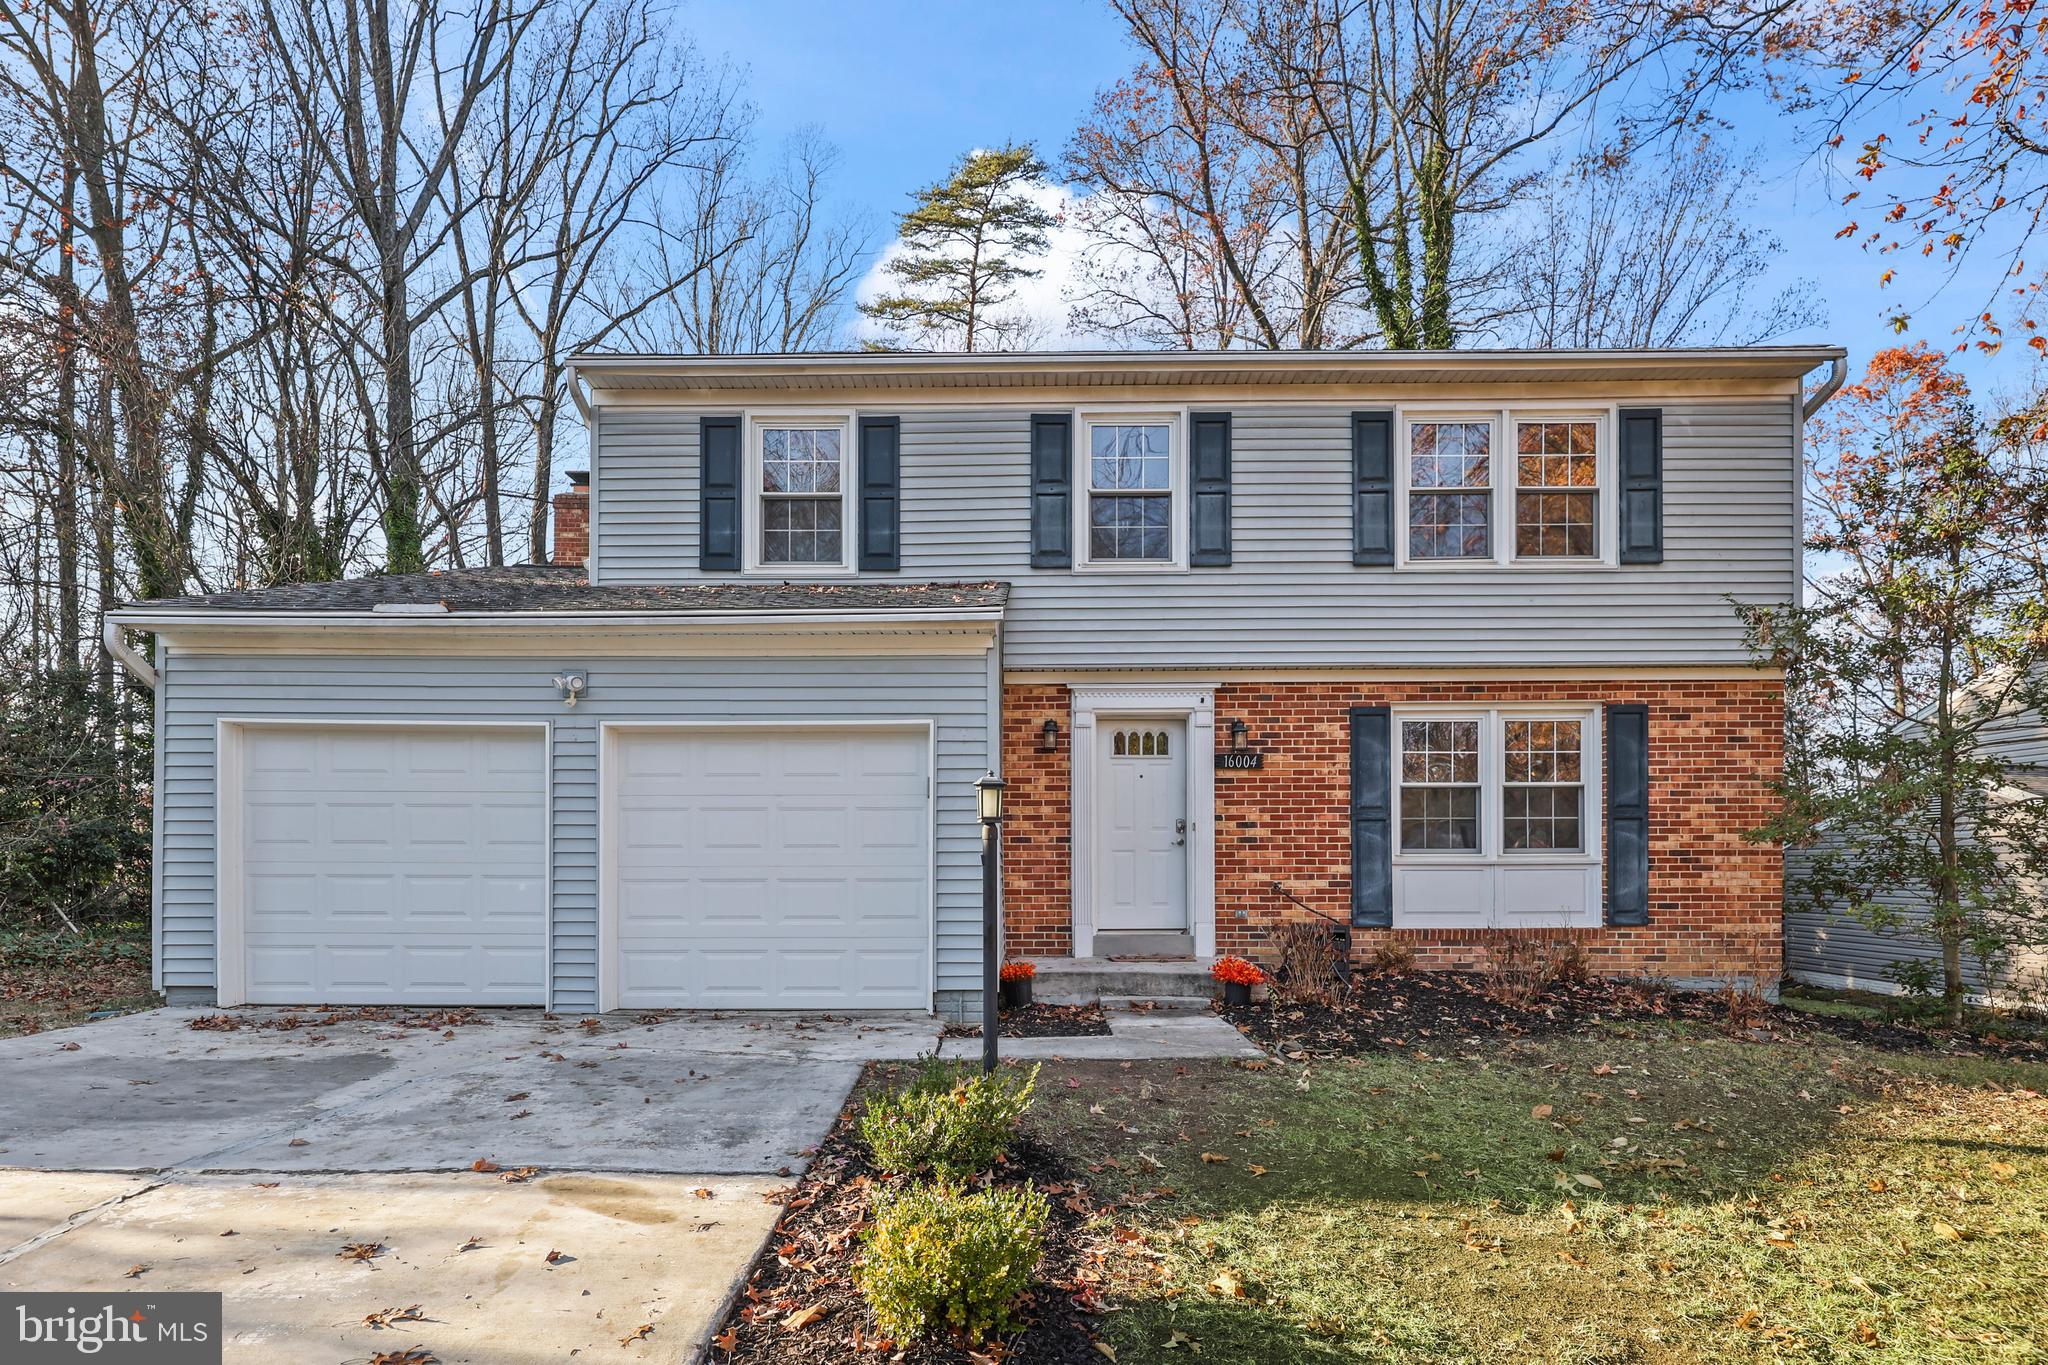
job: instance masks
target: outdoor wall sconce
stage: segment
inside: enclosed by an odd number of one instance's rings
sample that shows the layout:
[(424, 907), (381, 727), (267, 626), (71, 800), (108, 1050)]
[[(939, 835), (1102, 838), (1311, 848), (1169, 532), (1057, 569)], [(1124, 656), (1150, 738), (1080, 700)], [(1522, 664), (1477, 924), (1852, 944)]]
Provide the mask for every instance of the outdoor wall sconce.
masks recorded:
[(1249, 727), (1243, 719), (1232, 719), (1229, 723), (1230, 749), (1234, 752), (1238, 752), (1244, 749)]
[(1038, 751), (1044, 753), (1058, 752), (1059, 744), (1060, 727), (1057, 720), (1049, 718), (1042, 725)]
[(581, 672), (565, 672), (555, 676), (552, 681), (560, 693), (565, 706), (574, 709), (587, 687), (587, 675)]

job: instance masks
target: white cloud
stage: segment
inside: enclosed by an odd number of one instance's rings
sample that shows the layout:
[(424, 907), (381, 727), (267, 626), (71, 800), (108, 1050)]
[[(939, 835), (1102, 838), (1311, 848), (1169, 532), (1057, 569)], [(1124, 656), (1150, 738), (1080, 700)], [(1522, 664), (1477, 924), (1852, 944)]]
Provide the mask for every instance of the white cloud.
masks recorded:
[[(1104, 344), (1100, 336), (1072, 331), (1068, 301), (1076, 293), (1086, 241), (1074, 210), (1084, 197), (1067, 187), (1039, 181), (1022, 192), (1035, 203), (1061, 219), (1048, 233), (1048, 252), (1034, 263), (1042, 272), (1035, 278), (1019, 281), (1012, 299), (1003, 309), (1004, 314), (1024, 314), (1036, 324), (1035, 350), (1081, 349)], [(886, 269), (904, 250), (900, 239), (891, 239), (855, 289), (856, 301), (866, 303), (886, 292), (892, 285)], [(864, 314), (857, 317), (852, 330), (857, 344), (879, 341), (886, 335), (886, 328)]]

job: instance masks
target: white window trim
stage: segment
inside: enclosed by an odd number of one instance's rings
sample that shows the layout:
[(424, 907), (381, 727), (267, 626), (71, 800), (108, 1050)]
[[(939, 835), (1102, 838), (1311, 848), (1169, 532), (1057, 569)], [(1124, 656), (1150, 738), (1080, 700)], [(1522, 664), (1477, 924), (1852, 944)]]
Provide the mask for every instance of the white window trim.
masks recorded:
[[(1464, 407), (1397, 406), (1395, 410), (1396, 517), (1395, 546), (1397, 568), (1463, 571), (1492, 568), (1581, 571), (1618, 568), (1618, 509), (1615, 439), (1618, 405), (1532, 402), (1491, 409)], [(1589, 557), (1517, 556), (1514, 551), (1514, 522), (1517, 475), (1512, 452), (1514, 427), (1518, 420), (1560, 421), (1577, 419), (1596, 422), (1596, 555)], [(1489, 535), (1491, 554), (1483, 558), (1416, 558), (1409, 556), (1412, 426), (1432, 422), (1487, 422), (1490, 426)]]
[[(1394, 822), (1393, 861), (1418, 865), (1471, 865), (1503, 863), (1519, 866), (1587, 866), (1601, 862), (1605, 819), (1602, 779), (1604, 773), (1603, 710), (1599, 704), (1517, 704), (1489, 706), (1415, 705), (1394, 708), (1391, 713), (1390, 810)], [(1480, 846), (1478, 850), (1402, 850), (1400, 840), (1402, 721), (1478, 720), (1480, 724)], [(1510, 720), (1576, 720), (1581, 722), (1582, 840), (1586, 847), (1578, 851), (1511, 850), (1504, 847), (1504, 728)]]
[[(1517, 704), (1485, 706), (1443, 704), (1396, 707), (1391, 712), (1390, 810), (1394, 880), (1393, 927), (1451, 931), (1521, 928), (1551, 930), (1598, 928), (1604, 914), (1601, 891), (1605, 828), (1603, 708), (1597, 704)], [(1400, 850), (1400, 727), (1403, 721), (1458, 719), (1482, 718), (1480, 781), (1480, 850), (1473, 852), (1450, 850)], [(1516, 719), (1578, 719), (1582, 721), (1583, 850), (1569, 853), (1544, 850), (1508, 850), (1504, 848), (1501, 745), (1505, 722)], [(1583, 889), (1573, 909), (1553, 919), (1537, 921), (1516, 906), (1519, 879), (1526, 874), (1574, 874)], [(1467, 914), (1443, 909), (1441, 877), (1447, 873), (1478, 874), (1482, 906)], [(1419, 909), (1409, 910), (1410, 880), (1423, 879)]]
[[(780, 409), (743, 414), (745, 500), (742, 511), (745, 573), (783, 579), (848, 576), (857, 573), (857, 488), (859, 477), (855, 414), (845, 409), (820, 410)], [(763, 432), (778, 427), (838, 428), (841, 432), (841, 491), (842, 557), (838, 563), (766, 563), (762, 554), (766, 499), (763, 486)]]
[[(1120, 407), (1077, 409), (1073, 415), (1072, 477), (1074, 490), (1072, 522), (1072, 568), (1075, 572), (1148, 574), (1188, 571), (1188, 408)], [(1168, 518), (1171, 553), (1167, 560), (1093, 560), (1089, 554), (1090, 504), (1094, 495), (1091, 458), (1093, 425), (1163, 423), (1169, 427), (1170, 443)]]

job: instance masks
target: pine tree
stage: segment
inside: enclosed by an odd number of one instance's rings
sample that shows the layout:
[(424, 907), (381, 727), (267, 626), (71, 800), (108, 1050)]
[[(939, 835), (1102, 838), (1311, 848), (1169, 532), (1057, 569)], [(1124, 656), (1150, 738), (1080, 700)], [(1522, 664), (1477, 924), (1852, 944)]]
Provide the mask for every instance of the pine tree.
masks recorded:
[(961, 158), (945, 180), (918, 191), (898, 227), (902, 249), (887, 268), (897, 288), (861, 307), (861, 312), (910, 336), (893, 336), (881, 344), (888, 348), (984, 350), (1014, 348), (1029, 341), (1032, 319), (998, 311), (1014, 297), (1017, 282), (1037, 277), (1042, 271), (1027, 262), (1044, 255), (1056, 216), (1035, 204), (1024, 190), (1043, 176), (1047, 167), (1028, 143), (970, 152)]

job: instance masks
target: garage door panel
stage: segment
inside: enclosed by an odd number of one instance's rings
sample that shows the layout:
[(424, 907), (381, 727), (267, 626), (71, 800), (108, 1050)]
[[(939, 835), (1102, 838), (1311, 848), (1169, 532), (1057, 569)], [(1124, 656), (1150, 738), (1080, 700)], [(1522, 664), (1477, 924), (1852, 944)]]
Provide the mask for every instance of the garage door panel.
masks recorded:
[(536, 732), (254, 726), (243, 735), (244, 825), (242, 885), (247, 997), (253, 1003), (417, 1004), (544, 1004), (546, 979), (545, 744)]
[(926, 737), (919, 731), (765, 733), (678, 730), (621, 734), (614, 766), (615, 887), (620, 1003), (627, 1007), (920, 1008), (930, 1003), (930, 835)]

